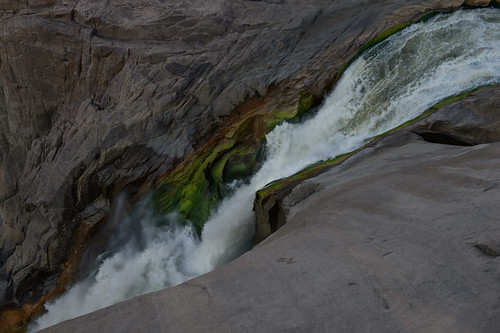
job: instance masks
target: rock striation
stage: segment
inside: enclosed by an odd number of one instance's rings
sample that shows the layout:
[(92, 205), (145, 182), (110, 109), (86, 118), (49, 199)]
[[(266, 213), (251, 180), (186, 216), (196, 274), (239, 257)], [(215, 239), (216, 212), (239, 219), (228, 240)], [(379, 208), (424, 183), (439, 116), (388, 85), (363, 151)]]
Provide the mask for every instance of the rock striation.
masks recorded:
[(498, 223), (500, 190), (500, 85), (473, 93), (464, 99), (450, 104), (415, 124), (385, 136), (328, 171), (302, 182), (303, 193), (297, 186), (281, 199), (288, 202), (284, 225), (252, 250), (224, 267), (173, 288), (141, 296), (49, 328), (42, 332), (133, 331), (158, 331), (181, 332), (231, 331), (402, 332), (496, 332), (500, 324), (499, 309), (500, 227)]
[(85, 246), (89, 235), (105, 221), (119, 192), (147, 192), (163, 174), (188, 156), (192, 156), (238, 118), (237, 107), (253, 96), (267, 98), (259, 107), (264, 112), (295, 105), (303, 90), (321, 96), (343, 64), (364, 44), (388, 27), (413, 20), (431, 11), (456, 9), (463, 1), (383, 1), (375, 3), (362, 1), (342, 2), (318, 1), (230, 1), (137, 1), (43, 0), (24, 2), (6, 0), (0, 6), (1, 21), (0, 42), (0, 212), (0, 274), (2, 289), (0, 305), (34, 303), (56, 286), (58, 280), (70, 279), (78, 269), (78, 255)]
[[(0, 41), (0, 308), (36, 303), (46, 294), (60, 290), (78, 273), (78, 259), (86, 248), (90, 237), (101, 230), (119, 193), (129, 193), (130, 201), (155, 187), (168, 171), (210, 149), (212, 144), (227, 133), (231, 125), (257, 113), (264, 114), (295, 107), (305, 92), (319, 98), (330, 88), (343, 65), (354, 56), (360, 47), (388, 28), (415, 20), (428, 12), (455, 10), (465, 1), (414, 0), (369, 2), (358, 0), (348, 2), (315, 0), (307, 1), (171, 1), (149, 0), (145, 1), (37, 0), (25, 2), (6, 0), (0, 4), (1, 25)], [(291, 207), (322, 187), (306, 185), (307, 195), (298, 194), (286, 204)], [(423, 131), (449, 131), (444, 123), (439, 128), (419, 129), (421, 138), (427, 136)], [(483, 5), (483, 2), (467, 1), (465, 5)], [(476, 143), (473, 138), (464, 138), (467, 142)], [(236, 167), (240, 161), (235, 157), (233, 163)]]

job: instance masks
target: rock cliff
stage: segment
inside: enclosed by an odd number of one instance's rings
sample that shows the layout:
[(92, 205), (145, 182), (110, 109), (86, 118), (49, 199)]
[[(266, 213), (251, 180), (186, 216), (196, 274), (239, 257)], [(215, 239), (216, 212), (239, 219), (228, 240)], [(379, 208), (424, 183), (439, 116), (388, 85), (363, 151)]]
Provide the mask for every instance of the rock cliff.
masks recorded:
[(255, 113), (264, 114), (296, 106), (305, 91), (319, 98), (331, 86), (343, 65), (366, 43), (389, 27), (414, 20), (429, 12), (457, 9), (464, 1), (413, 0), (409, 1), (275, 1), (144, 1), (39, 0), (23, 2), (7, 0), (0, 4), (1, 25), (0, 44), (0, 306), (38, 303), (43, 295), (60, 290), (78, 271), (78, 259), (92, 234), (96, 233), (105, 221), (118, 194), (125, 192), (133, 197), (150, 190), (172, 168), (209, 149), (211, 144), (226, 133), (231, 125)]
[(500, 228), (498, 224), (500, 189), (500, 86), (475, 92), (463, 100), (451, 104), (413, 125), (386, 136), (327, 171), (302, 183), (302, 199), (293, 199), (288, 193), (280, 199), (288, 202), (284, 225), (252, 250), (224, 267), (175, 287), (135, 298), (99, 311), (57, 325), (43, 332), (127, 331), (212, 332), (250, 331), (269, 332), (283, 331), (346, 332), (497, 332), (500, 324), (499, 310)]

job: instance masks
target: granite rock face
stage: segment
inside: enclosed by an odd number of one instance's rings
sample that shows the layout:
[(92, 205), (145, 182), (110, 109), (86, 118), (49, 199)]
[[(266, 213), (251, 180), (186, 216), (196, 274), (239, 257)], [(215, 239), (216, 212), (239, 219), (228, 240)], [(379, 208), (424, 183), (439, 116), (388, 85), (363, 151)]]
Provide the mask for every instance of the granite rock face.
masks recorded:
[(247, 1), (142, 1), (44, 0), (24, 1), (4, 0), (0, 5), (1, 24), (0, 43), (0, 286), (9, 285), (0, 292), (0, 306), (13, 302), (19, 304), (36, 302), (42, 294), (53, 289), (63, 268), (74, 272), (77, 268), (67, 264), (71, 254), (85, 246), (85, 236), (105, 221), (119, 192), (135, 193), (147, 191), (159, 177), (188, 155), (193, 154), (224, 128), (230, 119), (239, 118), (235, 108), (253, 96), (266, 96), (266, 101), (260, 108), (271, 110), (295, 104), (304, 90), (321, 97), (341, 67), (360, 47), (382, 31), (399, 23), (411, 21), (431, 11), (457, 9), (464, 1), (413, 0), (409, 1)]
[[(500, 147), (498, 126), (500, 119), (500, 86), (474, 93), (461, 101), (453, 103), (415, 124), (384, 137), (328, 171), (301, 183), (306, 195), (290, 194), (288, 198), (286, 224), (252, 250), (224, 267), (175, 287), (135, 298), (49, 328), (42, 332), (130, 331), (211, 332), (253, 331), (266, 332), (288, 331), (309, 332), (497, 332), (500, 325), (499, 271), (500, 211)], [(459, 138), (463, 133), (472, 134), (461, 141), (471, 141), (472, 146), (445, 140), (430, 142), (422, 139), (423, 130)]]

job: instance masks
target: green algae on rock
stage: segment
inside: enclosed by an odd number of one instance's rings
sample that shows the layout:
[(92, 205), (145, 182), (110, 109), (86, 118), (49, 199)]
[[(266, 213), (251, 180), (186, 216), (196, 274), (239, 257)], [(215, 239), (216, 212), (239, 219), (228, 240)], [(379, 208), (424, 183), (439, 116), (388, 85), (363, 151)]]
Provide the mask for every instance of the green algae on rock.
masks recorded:
[(281, 122), (286, 121), (299, 122), (303, 114), (318, 104), (320, 99), (316, 96), (309, 92), (304, 92), (298, 100), (295, 107), (289, 109), (273, 111), (269, 114), (255, 113), (243, 119), (227, 130), (223, 137), (208, 145), (199, 154), (180, 165), (165, 176), (161, 181), (154, 192), (153, 199), (156, 209), (162, 213), (178, 211), (182, 218), (191, 222), (200, 232), (204, 223), (209, 218), (212, 211), (223, 198), (233, 192), (230, 183), (238, 180), (245, 181), (258, 170), (258, 157), (265, 139), (265, 135)]
[[(488, 85), (475, 88), (453, 96), (450, 96), (432, 106), (419, 116), (400, 125), (395, 128), (378, 135), (369, 140), (365, 145), (351, 152), (337, 156), (337, 157), (315, 163), (292, 175), (281, 179), (276, 180), (268, 184), (263, 188), (257, 191), (254, 202), (254, 210), (256, 214), (256, 231), (254, 239), (255, 244), (259, 243), (280, 227), (286, 223), (286, 219), (287, 209), (282, 201), (286, 197), (305, 180), (309, 179), (326, 172), (332, 168), (342, 163), (358, 152), (368, 147), (373, 146), (381, 139), (399, 130), (403, 129), (420, 121), (451, 104), (462, 100), (476, 92), (486, 90), (490, 88), (500, 87), (500, 85)], [(307, 196), (311, 195), (314, 191), (306, 190), (309, 192)]]
[[(227, 131), (224, 137), (213, 145), (209, 145), (196, 157), (187, 160), (179, 167), (170, 172), (158, 185), (153, 197), (158, 211), (163, 213), (177, 210), (183, 218), (192, 222), (199, 232), (203, 227), (204, 222), (209, 218), (212, 211), (224, 197), (231, 193), (231, 188), (228, 184), (238, 179), (245, 180), (257, 171), (258, 167), (257, 158), (265, 138), (265, 134), (273, 130), (281, 121), (300, 122), (303, 114), (312, 108), (320, 104), (322, 98), (307, 91), (302, 94), (294, 108), (282, 110), (277, 110), (267, 114), (261, 114), (257, 112), (238, 122)], [(412, 22), (406, 22), (388, 28), (361, 47), (358, 51), (340, 70), (333, 80), (333, 85), (337, 82), (348, 67), (365, 52), (413, 23), (424, 22), (439, 14), (439, 12), (431, 12)], [(297, 174), (275, 182), (287, 184), (296, 182), (310, 177), (340, 163), (359, 150), (325, 161), (314, 164)], [(469, 91), (441, 102), (420, 116), (374, 138), (375, 139), (417, 121), (448, 103), (465, 96), (472, 91)], [(272, 186), (264, 189), (271, 190)]]

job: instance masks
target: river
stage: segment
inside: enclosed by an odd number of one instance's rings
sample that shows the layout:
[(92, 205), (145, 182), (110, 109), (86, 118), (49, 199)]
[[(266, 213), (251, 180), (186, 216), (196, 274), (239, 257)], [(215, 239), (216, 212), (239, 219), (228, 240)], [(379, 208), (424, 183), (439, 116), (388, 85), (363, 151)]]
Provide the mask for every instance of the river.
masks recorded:
[[(173, 286), (212, 270), (235, 258), (247, 249), (253, 237), (254, 221), (252, 206), (256, 191), (272, 181), (292, 174), (315, 162), (331, 158), (354, 150), (372, 138), (420, 115), (433, 105), (447, 97), (481, 86), (500, 83), (500, 9), (463, 10), (450, 14), (438, 15), (427, 21), (409, 26), (368, 50), (351, 64), (315, 116), (300, 124), (282, 123), (266, 136), (265, 159), (259, 171), (253, 176), (248, 184), (240, 186), (232, 196), (224, 200), (206, 223), (200, 240), (191, 227), (178, 224), (175, 212), (166, 216), (155, 216), (146, 198), (131, 215), (116, 221), (120, 246), (113, 251), (101, 255), (95, 270), (52, 303), (46, 305), (48, 312), (30, 327), (32, 331), (99, 309), (137, 295)], [(157, 227), (159, 220), (168, 220), (167, 226)]]

